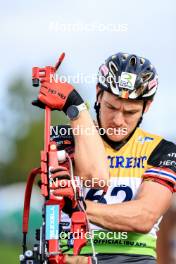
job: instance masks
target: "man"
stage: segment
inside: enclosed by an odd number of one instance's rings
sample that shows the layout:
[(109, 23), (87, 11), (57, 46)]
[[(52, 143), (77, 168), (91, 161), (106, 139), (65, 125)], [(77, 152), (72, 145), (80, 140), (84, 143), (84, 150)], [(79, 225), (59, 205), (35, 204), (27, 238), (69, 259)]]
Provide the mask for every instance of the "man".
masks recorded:
[[(159, 136), (148, 133), (139, 128), (144, 113), (148, 111), (157, 89), (158, 81), (156, 70), (149, 60), (138, 56), (121, 53), (117, 53), (107, 59), (105, 63), (100, 67), (97, 88), (97, 100), (95, 106), (99, 128), (103, 128), (107, 132), (100, 137), (96, 131), (88, 136), (82, 134), (75, 136), (75, 161), (77, 174), (85, 180), (97, 178), (96, 184), (92, 185), (92, 189), (86, 188), (85, 193), (87, 214), (94, 231), (94, 242), (99, 263), (136, 263), (149, 264), (156, 263), (156, 234), (161, 217), (168, 209), (175, 186), (176, 178), (176, 146)], [(38, 99), (53, 109), (63, 110), (69, 117), (73, 128), (80, 125), (86, 128), (94, 126), (81, 97), (71, 85), (52, 82), (44, 82), (41, 87)], [(108, 186), (106, 194), (99, 187), (102, 178)], [(92, 252), (89, 244), (80, 252), (89, 256)], [(107, 160), (108, 162), (109, 172), (107, 170)], [(108, 158), (105, 162), (105, 154)]]

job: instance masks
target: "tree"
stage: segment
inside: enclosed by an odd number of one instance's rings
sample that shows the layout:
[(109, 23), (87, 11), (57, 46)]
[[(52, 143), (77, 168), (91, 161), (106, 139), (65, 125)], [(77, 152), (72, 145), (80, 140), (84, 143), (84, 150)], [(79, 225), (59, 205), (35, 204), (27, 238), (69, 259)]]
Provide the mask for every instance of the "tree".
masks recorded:
[[(4, 119), (5, 120), (1, 134), (1, 150), (5, 149), (8, 144), (8, 152), (5, 157), (2, 157), (2, 150), (0, 159), (1, 163), (1, 169), (0, 184), (6, 184), (19, 181), (26, 180), (28, 172), (31, 168), (40, 166), (40, 152), (43, 148), (44, 115), (44, 111), (32, 106), (30, 102), (36, 97), (36, 90), (31, 88), (31, 87), (24, 79), (18, 78), (9, 85), (6, 97), (7, 99), (5, 104)], [(52, 124), (65, 124), (67, 120), (64, 114), (60, 112), (56, 111), (52, 113)]]

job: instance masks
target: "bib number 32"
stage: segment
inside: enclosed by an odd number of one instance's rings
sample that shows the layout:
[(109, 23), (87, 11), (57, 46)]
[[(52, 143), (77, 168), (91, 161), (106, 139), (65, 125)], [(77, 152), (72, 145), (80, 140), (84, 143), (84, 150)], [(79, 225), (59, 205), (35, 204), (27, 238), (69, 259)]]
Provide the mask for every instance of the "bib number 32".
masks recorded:
[[(132, 199), (133, 195), (132, 189), (128, 186), (122, 185), (123, 186), (118, 186), (114, 187), (111, 191), (110, 196), (116, 196), (118, 197), (119, 192), (123, 192), (123, 198), (121, 202), (130, 201)], [(86, 197), (87, 200), (94, 201), (98, 201), (96, 202), (107, 204), (107, 200), (101, 195), (96, 193), (101, 191), (97, 189), (90, 189), (87, 194)]]

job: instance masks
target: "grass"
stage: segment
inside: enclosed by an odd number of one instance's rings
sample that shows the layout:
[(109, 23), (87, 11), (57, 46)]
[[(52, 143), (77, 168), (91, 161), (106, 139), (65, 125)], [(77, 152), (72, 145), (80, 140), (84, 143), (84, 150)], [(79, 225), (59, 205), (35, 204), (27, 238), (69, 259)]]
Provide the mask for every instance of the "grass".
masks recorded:
[(19, 264), (19, 255), (21, 252), (22, 251), (20, 246), (15, 244), (13, 245), (14, 244), (9, 244), (5, 243), (3, 244), (2, 240), (0, 243), (0, 263), (3, 264)]

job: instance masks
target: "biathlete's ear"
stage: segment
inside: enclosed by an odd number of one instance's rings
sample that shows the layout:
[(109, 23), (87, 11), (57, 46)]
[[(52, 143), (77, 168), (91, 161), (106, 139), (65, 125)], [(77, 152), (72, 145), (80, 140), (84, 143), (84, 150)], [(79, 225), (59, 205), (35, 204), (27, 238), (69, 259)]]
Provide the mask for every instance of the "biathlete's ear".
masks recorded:
[(153, 101), (154, 100), (148, 100), (145, 106), (144, 113), (146, 113), (149, 109)]
[(98, 84), (96, 86), (96, 99), (99, 103), (101, 100), (100, 92), (101, 94), (102, 92), (102, 91)]

